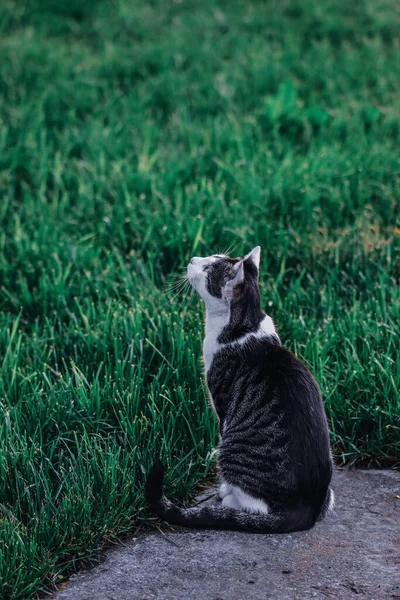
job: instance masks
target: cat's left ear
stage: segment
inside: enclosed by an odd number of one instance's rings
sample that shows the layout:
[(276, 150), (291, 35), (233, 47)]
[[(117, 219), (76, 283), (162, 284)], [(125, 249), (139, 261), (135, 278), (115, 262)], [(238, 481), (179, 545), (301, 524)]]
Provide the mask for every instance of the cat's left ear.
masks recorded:
[(238, 285), (242, 283), (244, 279), (244, 269), (243, 260), (239, 260), (235, 265), (233, 269), (234, 274), (233, 278), (228, 281), (225, 286), (225, 295), (228, 300), (231, 300), (233, 297)]
[(253, 250), (244, 257), (244, 261), (250, 259), (256, 267), (258, 271), (259, 270), (260, 260), (260, 256), (261, 250), (260, 246), (256, 246)]

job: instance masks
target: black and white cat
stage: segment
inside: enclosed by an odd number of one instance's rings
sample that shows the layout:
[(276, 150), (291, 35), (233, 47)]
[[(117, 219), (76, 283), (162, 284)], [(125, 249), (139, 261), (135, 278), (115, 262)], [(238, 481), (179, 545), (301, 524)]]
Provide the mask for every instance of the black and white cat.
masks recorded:
[(319, 388), (306, 366), (288, 350), (282, 347), (271, 318), (261, 311), (258, 281), (260, 247), (256, 248), (243, 258), (233, 258), (223, 255), (191, 259), (187, 272), (190, 283), (206, 304), (206, 334), (203, 346), (206, 379), (212, 405), (219, 421), (220, 435), (218, 462), (221, 502), (192, 508), (180, 508), (169, 501), (162, 493), (164, 469), (159, 461), (152, 468), (146, 481), (146, 496), (153, 512), (169, 523), (182, 526), (226, 529), (270, 533), (280, 533), (309, 529), (334, 505), (334, 497), (330, 484), (333, 470), (327, 422)]

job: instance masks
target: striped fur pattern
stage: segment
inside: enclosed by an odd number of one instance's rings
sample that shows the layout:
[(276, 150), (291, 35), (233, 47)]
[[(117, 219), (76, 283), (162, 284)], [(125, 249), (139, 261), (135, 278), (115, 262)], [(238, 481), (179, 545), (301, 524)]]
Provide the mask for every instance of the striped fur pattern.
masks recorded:
[(258, 283), (260, 251), (259, 246), (245, 257), (233, 259), (223, 255), (192, 259), (188, 267), (188, 279), (206, 303), (206, 333), (203, 348), (207, 385), (220, 428), (218, 463), (220, 482), (220, 502), (192, 508), (180, 508), (171, 503), (162, 493), (164, 470), (159, 461), (152, 467), (146, 483), (146, 495), (154, 513), (171, 524), (193, 527), (228, 529), (265, 533), (281, 533), (311, 528), (333, 505), (333, 493), (330, 488), (332, 465), (328, 427), (320, 391), (308, 368), (289, 351), (282, 347), (271, 319), (261, 310)]

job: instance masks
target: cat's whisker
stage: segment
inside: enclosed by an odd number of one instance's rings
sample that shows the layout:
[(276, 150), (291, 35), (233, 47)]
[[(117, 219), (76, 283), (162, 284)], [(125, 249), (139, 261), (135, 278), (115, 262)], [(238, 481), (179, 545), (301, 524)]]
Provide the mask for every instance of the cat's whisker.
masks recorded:
[(168, 294), (176, 292), (178, 292), (184, 288), (186, 282), (184, 281), (182, 281), (167, 287), (166, 288), (166, 293)]
[(184, 305), (189, 297), (190, 298), (192, 291), (193, 293), (193, 289), (191, 286), (189, 282), (188, 281), (188, 285), (184, 293), (181, 304)]
[(233, 241), (219, 254), (227, 255), (225, 256), (230, 256), (233, 252), (237, 250), (237, 249), (240, 245), (241, 242), (239, 241)]
[(187, 281), (187, 276), (186, 274), (182, 275), (176, 277), (170, 282), (166, 284), (165, 289), (166, 293), (170, 293), (176, 290), (180, 289), (184, 287)]
[(175, 285), (174, 285), (169, 288), (170, 290), (171, 291), (184, 289), (189, 283), (187, 277), (185, 277), (176, 282)]
[(191, 289), (191, 286), (186, 274), (176, 278), (178, 279), (165, 289), (165, 294), (169, 296), (172, 303), (180, 296), (182, 296), (180, 303), (181, 305), (185, 302), (188, 291)]
[(179, 303), (179, 308), (181, 311), (186, 304), (187, 304), (190, 299), (193, 292), (193, 289), (188, 280), (188, 285), (186, 289), (182, 292), (182, 297)]

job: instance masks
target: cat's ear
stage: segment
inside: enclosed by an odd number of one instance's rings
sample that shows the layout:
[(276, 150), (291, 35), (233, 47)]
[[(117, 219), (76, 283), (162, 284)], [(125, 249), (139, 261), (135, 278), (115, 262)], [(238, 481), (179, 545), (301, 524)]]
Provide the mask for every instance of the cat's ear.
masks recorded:
[(253, 250), (244, 257), (244, 261), (250, 259), (256, 267), (258, 271), (259, 270), (260, 260), (260, 256), (261, 250), (260, 246), (256, 246)]
[(233, 287), (237, 285), (242, 282), (243, 282), (244, 278), (244, 265), (242, 260), (241, 260), (237, 262), (234, 268), (235, 274), (233, 279), (229, 281), (229, 284)]
[(232, 299), (236, 286), (243, 282), (244, 278), (244, 265), (242, 259), (235, 264), (234, 269), (234, 277), (227, 282), (225, 288), (225, 294), (228, 300)]

